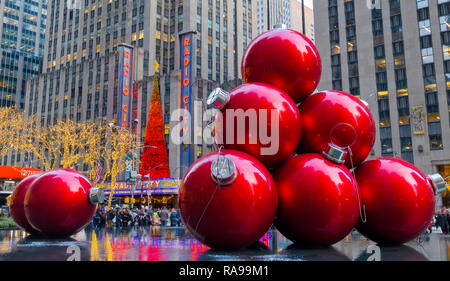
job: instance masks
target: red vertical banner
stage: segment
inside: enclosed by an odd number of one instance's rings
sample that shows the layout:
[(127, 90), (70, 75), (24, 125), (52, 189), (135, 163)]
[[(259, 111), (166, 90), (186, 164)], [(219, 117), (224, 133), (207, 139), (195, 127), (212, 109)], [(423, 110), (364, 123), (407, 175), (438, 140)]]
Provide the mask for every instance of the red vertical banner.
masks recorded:
[(124, 129), (128, 129), (130, 126), (131, 98), (133, 89), (132, 85), (133, 75), (134, 50), (133, 47), (125, 44), (121, 44), (118, 46), (119, 58), (118, 64), (119, 72), (119, 92), (120, 99), (119, 118), (119, 126)]

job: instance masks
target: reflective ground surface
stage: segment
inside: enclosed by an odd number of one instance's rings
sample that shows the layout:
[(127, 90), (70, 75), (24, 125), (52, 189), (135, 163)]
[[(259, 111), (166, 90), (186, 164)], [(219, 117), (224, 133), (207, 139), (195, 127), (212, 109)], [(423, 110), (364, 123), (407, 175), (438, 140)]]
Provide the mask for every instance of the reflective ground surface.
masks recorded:
[(212, 260), (235, 261), (246, 260), (281, 261), (285, 260), (290, 261), (306, 260), (321, 261), (361, 261), (377, 259), (378, 257), (382, 260), (416, 261), (439, 260), (450, 260), (450, 235), (434, 234), (421, 237), (402, 246), (396, 247), (375, 247), (373, 242), (365, 238), (355, 231), (340, 242), (329, 248), (315, 249), (296, 248), (293, 244), (275, 230), (270, 231), (262, 238), (258, 244), (246, 250), (228, 252), (212, 250), (196, 241), (184, 228), (156, 227), (131, 227), (124, 229), (109, 228), (95, 229), (89, 228), (73, 236), (69, 239), (58, 240), (38, 239), (28, 236), (20, 230), (0, 230), (0, 261), (9, 260), (54, 260), (115, 261), (137, 260), (150, 261), (193, 261), (200, 260), (207, 261)]

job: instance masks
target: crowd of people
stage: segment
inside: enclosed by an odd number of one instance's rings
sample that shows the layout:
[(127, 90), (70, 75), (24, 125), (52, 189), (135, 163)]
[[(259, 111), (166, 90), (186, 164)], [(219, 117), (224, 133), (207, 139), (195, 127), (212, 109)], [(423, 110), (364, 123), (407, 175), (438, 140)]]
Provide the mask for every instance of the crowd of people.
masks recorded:
[(110, 227), (147, 226), (167, 226), (176, 227), (182, 225), (181, 219), (179, 211), (173, 208), (168, 210), (165, 206), (161, 209), (154, 209), (150, 206), (137, 208), (128, 208), (117, 205), (113, 208), (107, 210), (106, 206), (99, 206), (93, 218), (92, 223), (94, 227)]
[(449, 209), (443, 208), (440, 211), (436, 212), (432, 222), (430, 225), (429, 230), (431, 233), (433, 224), (435, 228), (440, 232), (444, 234), (449, 234), (450, 232), (450, 213)]

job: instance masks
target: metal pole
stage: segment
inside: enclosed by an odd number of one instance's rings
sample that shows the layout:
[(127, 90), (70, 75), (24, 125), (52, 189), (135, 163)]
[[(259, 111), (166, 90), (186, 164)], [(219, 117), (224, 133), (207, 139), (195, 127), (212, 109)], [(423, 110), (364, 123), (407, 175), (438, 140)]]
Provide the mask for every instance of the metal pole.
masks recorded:
[(134, 208), (134, 183), (132, 183), (131, 188), (131, 207)]
[(306, 35), (305, 16), (305, 9), (304, 0), (302, 0), (302, 27), (303, 35)]
[(270, 12), (269, 8), (270, 6), (270, 0), (267, 0), (267, 30), (271, 30), (270, 19)]
[[(148, 188), (147, 191), (147, 208), (149, 205), (149, 198), (150, 188)], [(149, 181), (151, 179), (150, 172), (151, 174), (151, 169), (149, 172)]]

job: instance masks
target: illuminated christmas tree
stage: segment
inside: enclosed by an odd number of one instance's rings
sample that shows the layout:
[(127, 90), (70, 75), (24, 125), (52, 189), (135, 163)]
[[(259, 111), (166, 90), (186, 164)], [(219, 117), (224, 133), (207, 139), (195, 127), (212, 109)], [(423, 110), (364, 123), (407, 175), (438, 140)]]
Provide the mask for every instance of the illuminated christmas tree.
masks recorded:
[[(150, 174), (150, 179), (169, 178), (170, 176), (166, 143), (165, 139), (161, 100), (159, 86), (159, 79), (155, 71), (154, 82), (150, 108), (147, 124), (145, 141), (144, 145), (140, 170), (142, 177)], [(155, 65), (155, 70), (157, 69)]]

